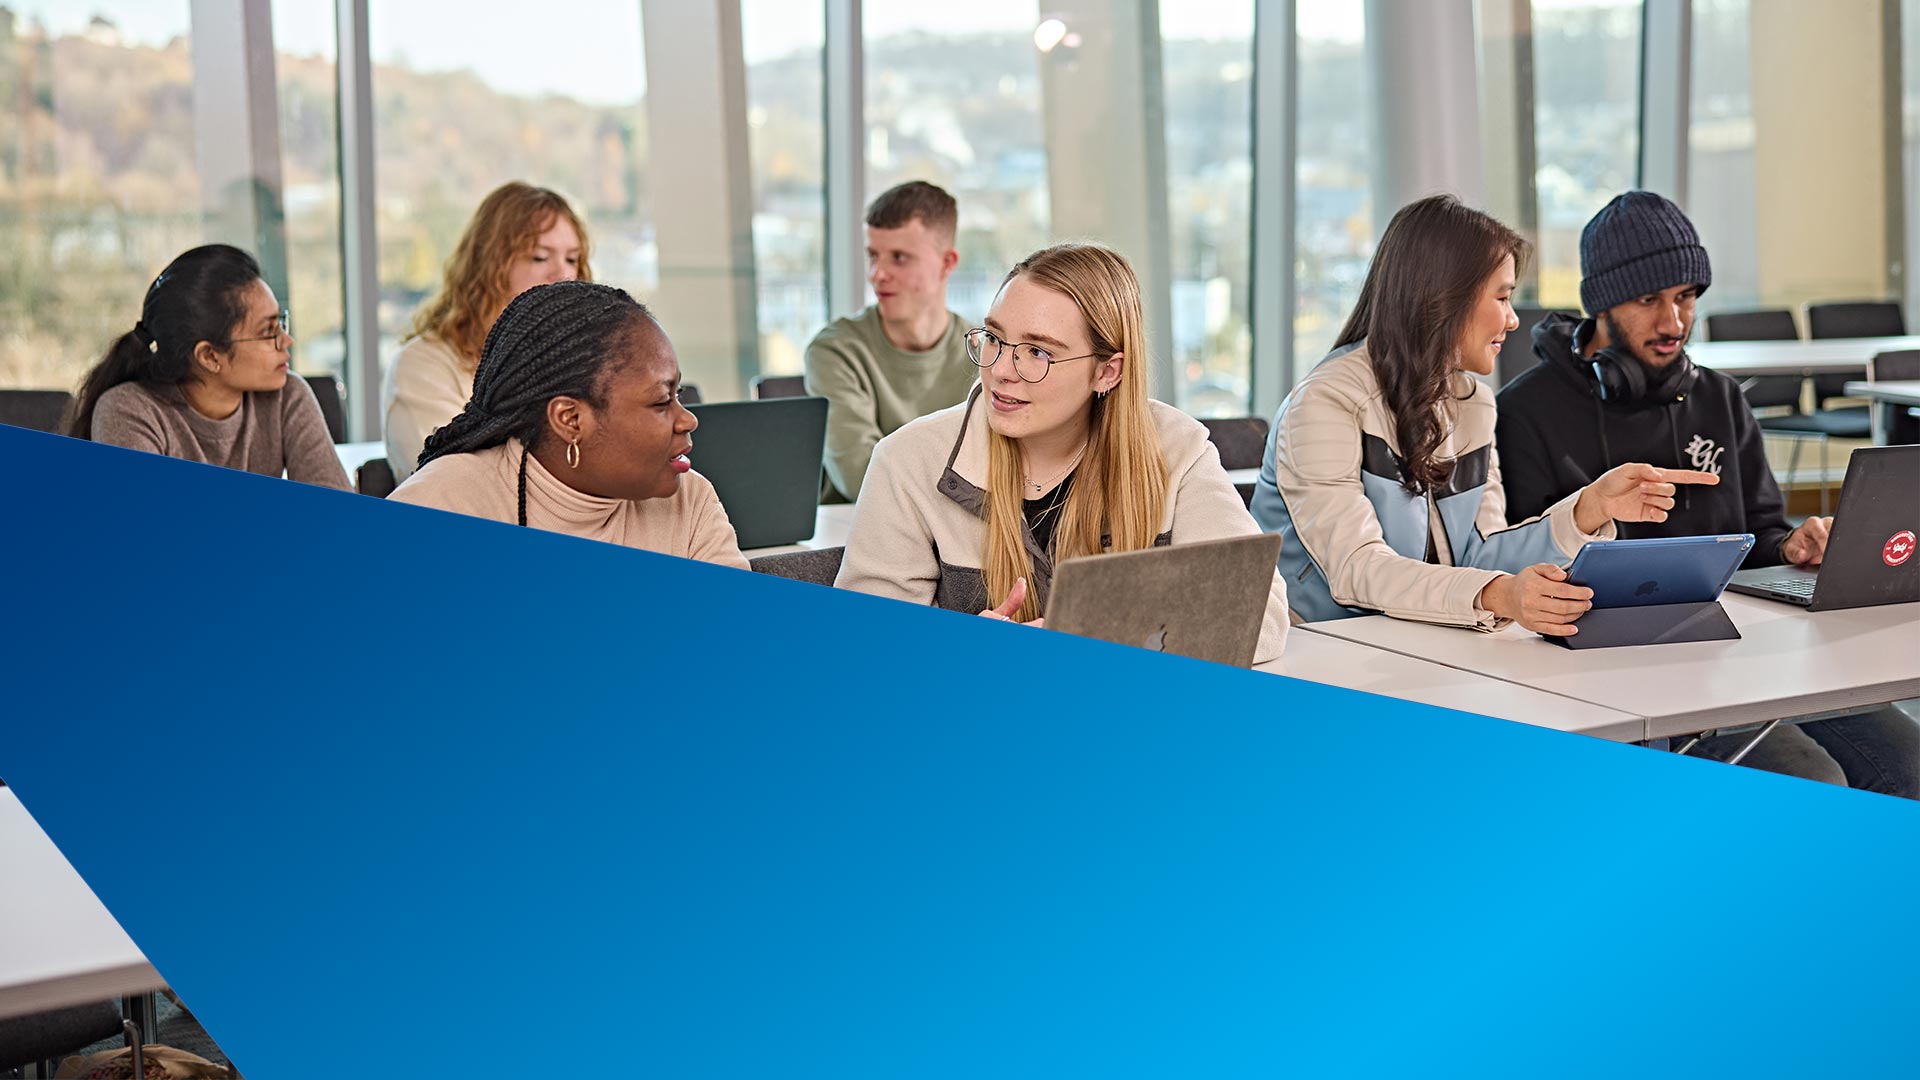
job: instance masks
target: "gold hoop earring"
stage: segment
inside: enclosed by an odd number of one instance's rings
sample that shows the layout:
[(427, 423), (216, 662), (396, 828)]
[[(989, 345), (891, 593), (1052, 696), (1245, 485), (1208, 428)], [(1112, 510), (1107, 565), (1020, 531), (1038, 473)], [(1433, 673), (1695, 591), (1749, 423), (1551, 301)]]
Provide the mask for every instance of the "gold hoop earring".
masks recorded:
[(566, 461), (570, 468), (578, 469), (580, 460), (580, 451), (578, 442), (570, 442), (565, 452)]

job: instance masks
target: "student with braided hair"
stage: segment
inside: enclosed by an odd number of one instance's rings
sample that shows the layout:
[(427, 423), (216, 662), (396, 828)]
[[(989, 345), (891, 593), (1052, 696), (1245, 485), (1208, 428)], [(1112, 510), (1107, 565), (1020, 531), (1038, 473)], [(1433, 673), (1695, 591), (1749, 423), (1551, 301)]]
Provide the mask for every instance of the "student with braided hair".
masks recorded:
[(192, 249), (175, 258), (148, 287), (139, 319), (85, 376), (64, 431), (76, 438), (344, 490), (351, 490), (313, 391), (304, 379), (289, 374), (292, 344), (286, 317), (254, 258), (236, 247), (216, 243)]
[(679, 401), (680, 373), (673, 346), (647, 309), (621, 289), (578, 281), (536, 286), (509, 302), (487, 336), (468, 405), (427, 440), (415, 473), (392, 494), (390, 499), (631, 547), (747, 569), (728, 518), (710, 482), (691, 470), (687, 457), (697, 420)]

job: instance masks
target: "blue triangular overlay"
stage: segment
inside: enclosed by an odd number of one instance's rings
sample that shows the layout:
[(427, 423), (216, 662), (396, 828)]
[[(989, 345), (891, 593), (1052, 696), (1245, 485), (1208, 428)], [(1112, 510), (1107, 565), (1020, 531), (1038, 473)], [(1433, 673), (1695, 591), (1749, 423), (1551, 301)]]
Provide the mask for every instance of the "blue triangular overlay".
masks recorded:
[[(0, 772), (224, 1048), (254, 1077), (567, 1071), (717, 1076), (1240, 1075), (1825, 1075), (1909, 1070), (1920, 956), (1909, 928), (1920, 814), (1913, 804), (1255, 673), (1243, 672), (273, 480), (0, 427), (11, 514), (0, 535), (7, 601)], [(139, 809), (192, 845), (159, 865), (129, 856), (126, 791), (148, 792)]]

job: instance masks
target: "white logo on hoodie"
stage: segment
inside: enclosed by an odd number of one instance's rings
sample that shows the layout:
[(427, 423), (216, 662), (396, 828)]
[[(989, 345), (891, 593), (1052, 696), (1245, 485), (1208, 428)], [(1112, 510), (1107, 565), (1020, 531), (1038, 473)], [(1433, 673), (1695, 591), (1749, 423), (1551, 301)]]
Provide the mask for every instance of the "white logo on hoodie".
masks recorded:
[(1717, 476), (1721, 475), (1719, 459), (1724, 449), (1712, 440), (1696, 434), (1684, 449), (1694, 469), (1707, 472)]

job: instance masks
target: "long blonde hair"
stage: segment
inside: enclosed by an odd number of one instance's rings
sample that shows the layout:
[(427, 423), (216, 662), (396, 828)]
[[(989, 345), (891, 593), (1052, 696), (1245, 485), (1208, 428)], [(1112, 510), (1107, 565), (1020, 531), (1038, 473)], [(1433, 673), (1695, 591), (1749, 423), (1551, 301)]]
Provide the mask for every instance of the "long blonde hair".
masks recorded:
[(532, 250), (539, 237), (562, 216), (573, 226), (581, 245), (576, 277), (584, 282), (593, 280), (589, 260), (590, 242), (584, 223), (561, 194), (513, 180), (495, 189), (481, 202), (446, 263), (441, 290), (416, 312), (410, 337), (434, 336), (451, 346), (470, 370), (477, 367), (489, 329), (510, 300), (508, 279), (513, 260)]
[[(1112, 550), (1118, 552), (1150, 548), (1158, 533), (1166, 498), (1167, 470), (1149, 412), (1146, 347), (1139, 282), (1125, 258), (1108, 248), (1090, 244), (1059, 244), (1036, 252), (1012, 267), (1001, 287), (1021, 275), (1074, 301), (1088, 325), (1093, 349), (1103, 359), (1119, 352), (1124, 358), (1121, 380), (1105, 397), (1091, 400), (1089, 442), (1063, 506), (1053, 536), (1055, 561)], [(1024, 471), (1019, 444), (989, 429), (989, 460), (984, 575), (990, 598), (1005, 598), (1018, 578), (1032, 579), (1032, 564), (1024, 543)], [(1016, 617), (1023, 621), (1040, 616), (1040, 599), (1032, 589)]]

